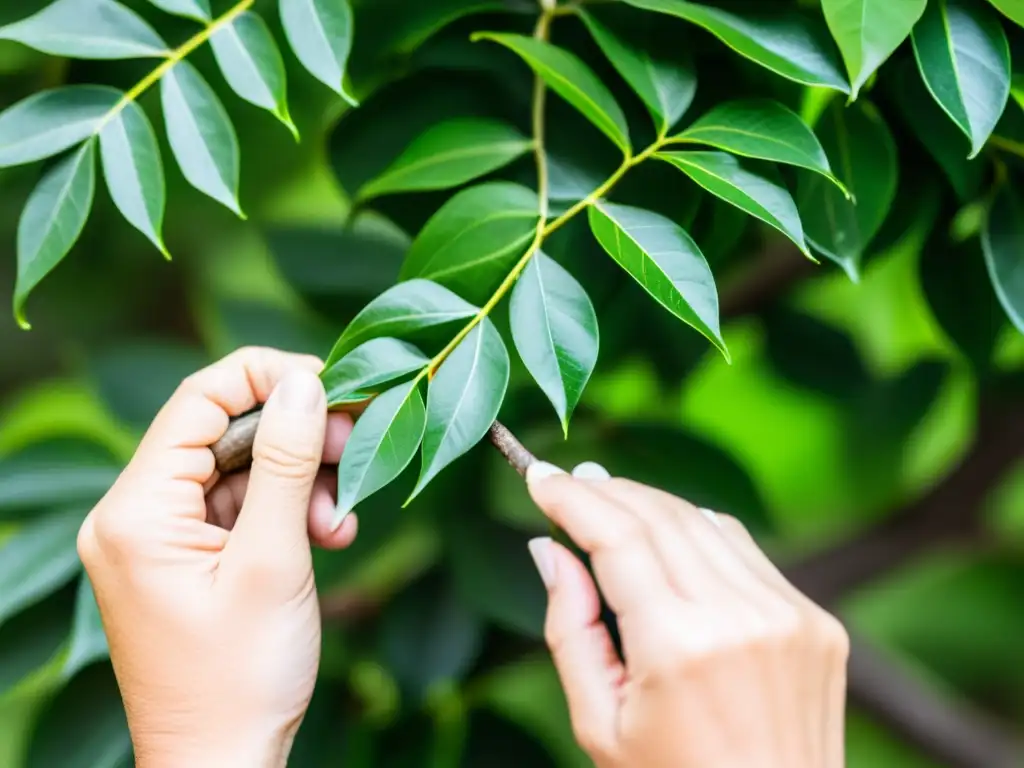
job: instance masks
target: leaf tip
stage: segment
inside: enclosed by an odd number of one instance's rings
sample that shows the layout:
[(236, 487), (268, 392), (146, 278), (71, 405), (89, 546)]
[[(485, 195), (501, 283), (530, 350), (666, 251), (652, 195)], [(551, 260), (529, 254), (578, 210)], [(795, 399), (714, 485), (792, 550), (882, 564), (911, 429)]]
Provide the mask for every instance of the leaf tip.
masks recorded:
[(347, 518), (351, 515), (354, 510), (351, 508), (345, 508), (338, 506), (335, 510), (335, 514), (331, 524), (331, 534), (336, 533), (341, 527)]
[(22, 307), (17, 307), (15, 310), (15, 319), (20, 329), (24, 331), (32, 331), (32, 324), (26, 318)]

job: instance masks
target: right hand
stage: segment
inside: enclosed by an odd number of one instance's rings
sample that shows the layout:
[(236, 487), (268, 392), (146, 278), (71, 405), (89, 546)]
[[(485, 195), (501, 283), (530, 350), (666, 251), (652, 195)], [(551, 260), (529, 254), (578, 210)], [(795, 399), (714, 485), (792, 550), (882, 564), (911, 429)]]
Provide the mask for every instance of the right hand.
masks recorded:
[(571, 476), (548, 464), (536, 463), (526, 475), (532, 497), (549, 518), (590, 555), (596, 579), (618, 622), (625, 660), (621, 660), (601, 619), (597, 584), (578, 558), (551, 539), (535, 539), (530, 548), (550, 594), (545, 635), (565, 690), (577, 740), (599, 768), (842, 768), (848, 636), (840, 623), (790, 585), (735, 519), (699, 509), (669, 494), (627, 480), (610, 478), (597, 464), (582, 465)]

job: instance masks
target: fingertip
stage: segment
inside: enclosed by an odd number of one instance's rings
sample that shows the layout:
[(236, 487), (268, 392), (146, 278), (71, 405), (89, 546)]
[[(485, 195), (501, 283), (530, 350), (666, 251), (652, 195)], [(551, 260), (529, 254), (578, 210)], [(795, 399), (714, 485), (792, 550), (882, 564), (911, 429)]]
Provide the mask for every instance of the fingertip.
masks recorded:
[(317, 545), (325, 549), (332, 550), (346, 549), (353, 544), (358, 534), (358, 517), (353, 511), (346, 516), (341, 524), (338, 528), (327, 533), (322, 539), (316, 540)]
[(328, 417), (323, 456), (323, 464), (338, 464), (354, 426), (354, 420), (350, 414), (341, 412), (330, 412)]

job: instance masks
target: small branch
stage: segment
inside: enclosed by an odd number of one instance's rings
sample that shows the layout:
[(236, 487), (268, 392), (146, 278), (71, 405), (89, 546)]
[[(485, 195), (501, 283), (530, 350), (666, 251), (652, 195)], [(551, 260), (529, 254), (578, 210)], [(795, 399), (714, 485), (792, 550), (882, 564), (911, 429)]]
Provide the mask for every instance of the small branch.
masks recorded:
[(528, 450), (523, 445), (507, 427), (497, 421), (491, 427), (488, 434), (490, 441), (494, 446), (505, 458), (508, 462), (520, 475), (525, 477), (526, 472), (530, 465), (537, 461), (536, 457)]

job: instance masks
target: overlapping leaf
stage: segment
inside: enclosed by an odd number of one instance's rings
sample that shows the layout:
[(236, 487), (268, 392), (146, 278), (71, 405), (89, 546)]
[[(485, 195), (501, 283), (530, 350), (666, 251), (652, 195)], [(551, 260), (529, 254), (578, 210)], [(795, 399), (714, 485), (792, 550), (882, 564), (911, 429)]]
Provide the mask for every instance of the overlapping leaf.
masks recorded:
[(0, 461), (0, 521), (8, 521), (36, 515), (45, 510), (78, 503), (88, 506), (95, 504), (111, 487), (121, 470), (106, 450), (93, 444), (66, 440), (48, 440), (30, 446)]
[(203, 22), (211, 21), (211, 12), (209, 0), (149, 0), (150, 3), (166, 12), (194, 19)]
[(1004, 310), (1017, 329), (1024, 333), (1024, 210), (1018, 192), (1009, 184), (1002, 184), (992, 203), (982, 235), (982, 242), (990, 279)]
[(352, 13), (348, 0), (288, 0), (279, 4), (281, 17), (285, 32), (292, 49), (299, 60), (308, 71), (355, 107), (356, 101), (345, 88), (346, 69), (352, 45), (353, 26)]
[(1024, 27), (1024, 5), (1017, 0), (989, 0), (989, 2), (1010, 19), (1020, 26)]
[(425, 367), (429, 360), (421, 351), (411, 344), (392, 338), (385, 337), (373, 339), (362, 344), (325, 370), (321, 375), (327, 394), (328, 407), (332, 407), (346, 403), (364, 401), (371, 394), (379, 390), (380, 386)]

